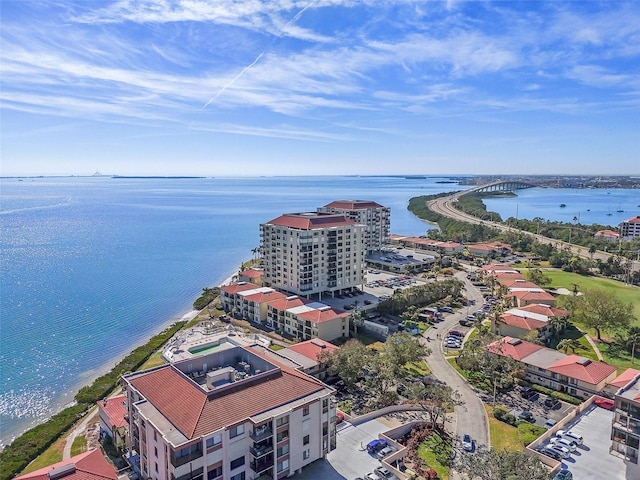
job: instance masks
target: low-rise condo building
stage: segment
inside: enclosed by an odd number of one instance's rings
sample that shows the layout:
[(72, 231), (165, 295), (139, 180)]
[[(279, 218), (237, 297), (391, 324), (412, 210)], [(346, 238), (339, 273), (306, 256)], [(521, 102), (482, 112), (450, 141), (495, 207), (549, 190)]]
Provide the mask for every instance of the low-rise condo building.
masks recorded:
[(218, 480), (281, 479), (300, 471), (308, 464), (327, 455), (336, 445), (335, 419), (336, 413), (331, 398), (334, 391), (315, 378), (267, 358), (253, 349), (222, 341), (214, 352), (124, 376), (123, 387), (127, 396), (128, 424), (128, 447), (139, 453), (139, 469), (142, 477), (157, 480)]
[(628, 219), (624, 221), (620, 224), (621, 236), (625, 239), (629, 240), (631, 239), (640, 237), (640, 216), (636, 216)]
[(625, 478), (640, 478), (639, 456), (640, 450), (640, 375), (637, 375), (616, 392), (614, 399), (614, 415), (612, 423), (610, 453), (623, 457), (626, 461), (628, 465), (628, 471), (632, 475)]
[(513, 308), (500, 315), (498, 319), (491, 318), (493, 332), (499, 335), (521, 338), (527, 337), (534, 330), (538, 338), (547, 339), (553, 332), (553, 318), (559, 318), (563, 319), (569, 317), (569, 311), (542, 304), (532, 304), (519, 308)]
[(95, 449), (77, 455), (48, 466), (17, 477), (13, 480), (117, 480), (118, 476), (112, 464), (107, 461), (103, 455), (101, 449)]

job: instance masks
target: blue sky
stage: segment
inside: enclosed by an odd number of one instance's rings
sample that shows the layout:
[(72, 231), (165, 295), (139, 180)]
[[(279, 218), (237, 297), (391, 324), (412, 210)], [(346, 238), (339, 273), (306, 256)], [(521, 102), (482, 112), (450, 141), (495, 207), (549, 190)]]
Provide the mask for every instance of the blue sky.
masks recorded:
[(370, 0), (260, 0), (216, 1), (182, 0), (55, 1), (1, 0), (1, 175), (62, 174), (181, 175), (229, 176), (335, 174), (640, 174), (640, 1), (521, 2)]

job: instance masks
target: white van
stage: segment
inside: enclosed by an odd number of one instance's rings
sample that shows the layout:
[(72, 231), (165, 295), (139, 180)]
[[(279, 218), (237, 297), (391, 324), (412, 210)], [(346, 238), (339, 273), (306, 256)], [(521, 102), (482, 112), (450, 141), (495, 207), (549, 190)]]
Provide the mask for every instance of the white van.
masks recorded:
[(556, 432), (556, 436), (570, 441), (575, 443), (579, 445), (583, 445), (583, 437), (579, 435), (572, 433), (574, 432), (563, 430), (559, 430)]

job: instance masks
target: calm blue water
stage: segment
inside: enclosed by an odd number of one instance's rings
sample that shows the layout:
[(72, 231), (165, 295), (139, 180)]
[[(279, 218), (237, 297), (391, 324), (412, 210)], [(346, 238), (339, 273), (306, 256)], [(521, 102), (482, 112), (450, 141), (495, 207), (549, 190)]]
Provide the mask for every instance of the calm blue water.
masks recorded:
[[(574, 222), (574, 216), (581, 224), (593, 224), (608, 225), (616, 227), (623, 221), (629, 218), (640, 214), (640, 189), (555, 189), (532, 188), (517, 191), (517, 197), (496, 198), (483, 200), (488, 210), (498, 212), (504, 220), (510, 217), (530, 220), (536, 217), (540, 217), (546, 220), (569, 222)], [(566, 207), (559, 207), (564, 203)]]
[(392, 208), (392, 232), (413, 235), (424, 234), (428, 227), (405, 210), (410, 197), (457, 189), (455, 185), (435, 183), (435, 178), (417, 180), (394, 177), (328, 177), (224, 179), (117, 179), (101, 178), (78, 178), (0, 179), (2, 205), (0, 209), (1, 284), (0, 403), (1, 436), (3, 443), (72, 400), (77, 387), (87, 383), (150, 336), (186, 314), (204, 286), (218, 285), (232, 274), (243, 261), (252, 257), (251, 249), (259, 245), (259, 224), (286, 212), (309, 211), (337, 199), (369, 199)]

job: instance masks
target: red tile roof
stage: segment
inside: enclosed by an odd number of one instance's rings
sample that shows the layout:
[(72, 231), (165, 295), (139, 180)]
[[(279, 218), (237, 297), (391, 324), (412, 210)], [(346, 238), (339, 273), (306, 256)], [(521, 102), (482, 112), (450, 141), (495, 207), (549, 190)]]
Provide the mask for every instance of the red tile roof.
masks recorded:
[(315, 309), (308, 311), (300, 313), (297, 316), (301, 319), (310, 321), (316, 323), (320, 323), (334, 320), (338, 318), (349, 317), (351, 313), (343, 311), (338, 311), (332, 308), (320, 310), (321, 309)]
[(324, 206), (324, 208), (332, 208), (354, 210), (358, 210), (372, 208), (380, 208), (383, 206), (373, 201), (361, 200), (342, 200), (338, 201), (334, 201)]
[(510, 292), (506, 297), (515, 297), (519, 299), (528, 301), (532, 300), (539, 301), (555, 301), (555, 297), (547, 292), (518, 291)]
[(534, 319), (530, 317), (524, 317), (512, 314), (507, 312), (500, 316), (501, 321), (506, 324), (512, 326), (525, 330), (532, 330), (541, 328), (546, 327), (548, 323), (544, 321)]
[(486, 265), (480, 268), (480, 271), (491, 271), (510, 270), (515, 270), (512, 266), (504, 264), (489, 264), (491, 265)]
[(290, 308), (298, 307), (313, 302), (310, 300), (308, 300), (302, 297), (295, 296), (291, 296), (270, 301), (268, 305), (274, 309), (282, 311), (286, 310)]
[(626, 220), (625, 222), (630, 223), (640, 223), (640, 216), (634, 216), (636, 217), (632, 217)]
[(546, 347), (529, 342), (506, 336), (486, 346), (485, 349), (490, 352), (503, 356), (508, 356), (516, 360), (520, 361), (531, 354), (537, 351), (545, 348)]
[(534, 283), (521, 278), (515, 278), (511, 277), (507, 278), (505, 276), (501, 276), (498, 280), (501, 284), (509, 288), (520, 288), (541, 289), (538, 285)]
[(99, 449), (96, 449), (77, 455), (65, 460), (18, 477), (13, 480), (50, 480), (48, 475), (51, 470), (71, 464), (75, 464), (75, 471), (60, 477), (60, 480), (117, 480), (118, 477), (114, 468), (104, 457)]
[(569, 355), (546, 368), (547, 370), (595, 385), (599, 383), (608, 377), (613, 373), (617, 371), (617, 367), (598, 361), (593, 361), (577, 355)]
[(239, 272), (239, 275), (241, 275), (248, 278), (257, 278), (261, 277), (264, 273), (264, 271), (263, 270), (251, 269), (247, 269)]
[(241, 297), (245, 300), (258, 304), (267, 303), (285, 298), (287, 296), (277, 291), (272, 290), (267, 292), (258, 292), (248, 295)]
[(341, 215), (333, 214), (327, 214), (311, 212), (312, 213), (297, 213), (285, 214), (268, 222), (268, 224), (305, 230), (321, 229), (335, 227), (356, 225), (356, 222)]
[(108, 398), (104, 401), (97, 402), (100, 411), (104, 412), (109, 421), (109, 425), (118, 428), (125, 426), (127, 423), (123, 417), (127, 414), (126, 405), (126, 401), (127, 397), (124, 395), (120, 395)]
[(618, 376), (612, 380), (609, 384), (618, 388), (621, 388), (625, 386), (630, 382), (638, 375), (640, 374), (640, 370), (637, 370), (632, 368), (628, 368)]
[(252, 283), (244, 282), (238, 282), (230, 285), (226, 285), (221, 287), (222, 291), (228, 294), (235, 294), (239, 292), (260, 288), (260, 286)]
[(606, 229), (608, 230), (603, 230), (597, 231), (594, 235), (594, 237), (608, 237), (617, 238), (619, 237), (619, 233), (611, 230)]
[[(140, 393), (188, 439), (192, 439), (230, 425), (238, 423), (250, 417), (319, 391), (325, 388), (324, 384), (293, 369), (280, 365), (280, 371), (274, 371), (272, 375), (254, 382), (238, 382), (237, 388), (209, 394), (192, 382), (173, 365), (167, 365), (132, 377), (129, 381)], [(268, 359), (272, 364), (274, 359)], [(252, 354), (258, 354), (252, 350)]]
[(286, 348), (300, 354), (314, 361), (318, 361), (318, 355), (322, 352), (332, 352), (339, 349), (339, 347), (329, 342), (318, 339), (313, 339), (295, 344)]

